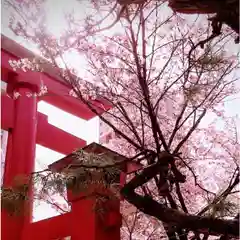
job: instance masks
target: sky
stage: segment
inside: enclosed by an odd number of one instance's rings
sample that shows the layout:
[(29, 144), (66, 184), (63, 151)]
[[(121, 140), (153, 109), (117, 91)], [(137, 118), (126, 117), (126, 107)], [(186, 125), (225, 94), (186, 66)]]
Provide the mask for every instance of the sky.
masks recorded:
[[(63, 111), (42, 101), (38, 105), (38, 111), (47, 115), (48, 115), (49, 123), (62, 129), (76, 136), (85, 139), (89, 144), (93, 141), (98, 142), (99, 136), (99, 120), (97, 117), (87, 122)], [(61, 35), (62, 32), (67, 26), (64, 19), (63, 11), (68, 12), (75, 11), (78, 17), (83, 17), (89, 9), (88, 10), (87, 1), (81, 1), (81, 5), (75, 0), (48, 0), (45, 4), (45, 9), (47, 13), (46, 25), (51, 33), (57, 37)], [(63, 157), (63, 155), (38, 145), (36, 147), (36, 165), (35, 169), (36, 171), (44, 169), (49, 164)], [(21, 38), (14, 35), (8, 27), (9, 18), (10, 14), (5, 10), (2, 16), (2, 34), (3, 34), (13, 39), (27, 48), (35, 52), (38, 52), (35, 46)], [(38, 220), (43, 219), (56, 214), (49, 205), (44, 204), (36, 207), (34, 215), (35, 221)], [(225, 107), (229, 116), (240, 115), (240, 109), (236, 108), (236, 104), (240, 106), (239, 94), (233, 98), (236, 100), (228, 99), (225, 103)], [(66, 56), (68, 61), (72, 64), (72, 66), (77, 68), (84, 66), (84, 61), (79, 56), (74, 53), (71, 53)], [(232, 46), (230, 50), (235, 50), (236, 46)], [(208, 125), (208, 120), (204, 123)]]

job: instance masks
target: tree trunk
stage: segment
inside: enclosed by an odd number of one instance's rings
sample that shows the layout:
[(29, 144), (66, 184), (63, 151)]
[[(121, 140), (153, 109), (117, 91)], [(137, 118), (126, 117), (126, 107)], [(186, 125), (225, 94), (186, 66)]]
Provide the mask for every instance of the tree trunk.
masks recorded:
[(187, 214), (174, 209), (169, 208), (164, 205), (159, 203), (148, 196), (142, 196), (136, 193), (135, 194), (135, 189), (148, 181), (154, 177), (158, 172), (159, 165), (155, 164), (149, 167), (144, 169), (141, 174), (136, 176), (122, 188), (121, 193), (125, 198), (128, 202), (132, 204), (144, 213), (155, 217), (166, 224), (171, 225), (174, 232), (178, 229), (185, 229), (204, 233), (208, 233), (212, 235), (216, 235), (227, 234), (230, 236), (239, 236), (239, 220), (225, 220), (214, 218)]

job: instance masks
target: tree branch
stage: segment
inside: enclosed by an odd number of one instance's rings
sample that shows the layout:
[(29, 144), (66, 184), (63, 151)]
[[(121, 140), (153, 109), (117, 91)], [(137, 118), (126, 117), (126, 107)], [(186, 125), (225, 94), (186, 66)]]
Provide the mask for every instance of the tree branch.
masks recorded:
[(235, 220), (225, 220), (214, 218), (208, 217), (204, 217), (183, 213), (174, 209), (169, 208), (164, 205), (159, 203), (148, 196), (142, 196), (136, 193), (135, 194), (135, 189), (148, 181), (158, 174), (159, 170), (159, 164), (154, 164), (147, 168), (142, 171), (142, 173), (135, 177), (122, 188), (121, 193), (126, 199), (130, 203), (146, 214), (150, 215), (155, 217), (161, 221), (173, 226), (174, 232), (176, 228), (190, 229), (188, 230), (203, 232), (216, 235), (228, 233), (231, 236), (239, 236), (239, 221)]
[(180, 142), (175, 149), (173, 153), (175, 154), (178, 153), (178, 152), (185, 142), (186, 142), (193, 132), (197, 127), (202, 119), (205, 115), (206, 113), (206, 109), (204, 109), (204, 110), (196, 122), (191, 128), (185, 137)]

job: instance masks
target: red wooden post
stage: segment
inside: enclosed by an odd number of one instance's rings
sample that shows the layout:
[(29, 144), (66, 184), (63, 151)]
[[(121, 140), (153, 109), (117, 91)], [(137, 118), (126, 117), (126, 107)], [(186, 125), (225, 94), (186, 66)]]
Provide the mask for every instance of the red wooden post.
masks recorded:
[(78, 200), (76, 199), (72, 201), (71, 216), (71, 221), (70, 232), (71, 240), (86, 239), (91, 240), (95, 240), (96, 235), (95, 230), (95, 216), (93, 208), (94, 206), (94, 202), (92, 199)]
[(102, 215), (95, 210), (96, 197), (91, 197), (83, 198), (83, 195), (81, 194), (74, 196), (69, 190), (68, 195), (68, 199), (71, 203), (72, 207), (71, 212), (71, 225), (70, 223), (71, 240), (87, 239), (90, 240), (120, 240), (120, 229), (122, 220), (120, 212), (120, 201), (118, 200), (115, 201), (111, 200), (107, 203), (107, 208), (111, 203), (112, 208)]
[[(69, 223), (71, 240), (87, 239), (88, 240), (120, 240), (120, 229), (122, 221), (120, 210), (120, 200), (117, 198), (113, 198), (112, 193), (109, 189), (103, 187), (102, 183), (98, 185), (91, 183), (93, 184), (88, 184), (86, 191), (81, 192), (77, 193), (73, 193), (70, 186), (68, 185), (67, 197), (69, 202), (71, 202), (70, 225)], [(107, 148), (96, 143), (91, 143), (91, 144), (82, 148), (85, 152), (98, 154), (102, 157), (107, 156), (116, 162), (128, 159), (116, 153)], [(73, 153), (48, 166), (50, 170), (57, 172), (61, 172), (65, 167), (74, 168), (78, 168), (78, 166), (74, 167), (74, 165), (78, 163), (78, 161)], [(107, 196), (111, 196), (104, 206), (105, 211), (101, 214), (96, 211), (96, 207), (97, 195), (96, 193)], [(119, 184), (120, 179), (116, 180)], [(119, 164), (120, 169), (123, 168)]]
[[(9, 141), (11, 141), (11, 154), (8, 149), (5, 166), (4, 177), (4, 186), (12, 186), (15, 176), (28, 175), (34, 170), (35, 144), (36, 146), (37, 107), (37, 97), (32, 95), (38, 91), (37, 87), (36, 87), (28, 83), (19, 82), (14, 86), (14, 90), (20, 94), (15, 101), (14, 106), (14, 127), (10, 130), (9, 135)], [(32, 203), (30, 202), (24, 212), (28, 214), (17, 216), (9, 216), (4, 209), (2, 212), (2, 240), (20, 240), (24, 224), (32, 220)]]

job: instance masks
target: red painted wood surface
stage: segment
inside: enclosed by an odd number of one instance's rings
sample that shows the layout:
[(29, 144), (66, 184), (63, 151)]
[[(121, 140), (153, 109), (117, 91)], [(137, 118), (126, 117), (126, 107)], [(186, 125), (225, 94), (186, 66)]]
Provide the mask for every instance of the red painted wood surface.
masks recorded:
[[(1, 61), (2, 79), (8, 83), (8, 91), (15, 88), (15, 84), (20, 82), (27, 83), (25, 87), (22, 84), (18, 91), (23, 95), (16, 100), (11, 99), (6, 96), (1, 96), (2, 105), (1, 112), (2, 117), (1, 120), (2, 128), (9, 131), (8, 143), (5, 164), (4, 185), (11, 185), (14, 178), (19, 175), (30, 175), (34, 168), (35, 150), (36, 143), (61, 153), (68, 154), (77, 148), (83, 147), (86, 142), (48, 123), (47, 116), (37, 112), (37, 98), (24, 96), (31, 89), (29, 83), (34, 84), (38, 88), (42, 80), (44, 85), (47, 85), (50, 95), (42, 99), (76, 116), (86, 119), (92, 118), (94, 114), (86, 108), (86, 106), (78, 100), (68, 95), (69, 91), (68, 86), (49, 74), (32, 72), (25, 72), (18, 70), (15, 74), (7, 62), (11, 59), (15, 59), (34, 56), (30, 52), (15, 43), (11, 40), (2, 37)], [(70, 236), (72, 240), (120, 240), (120, 229), (121, 217), (118, 209), (108, 214), (105, 219), (105, 223), (109, 228), (103, 228), (93, 210), (94, 200), (81, 200), (72, 202), (72, 208), (71, 212), (55, 217), (47, 219), (34, 223), (30, 223), (31, 214), (16, 216), (9, 216), (4, 209), (2, 212), (1, 227), (2, 225), (1, 239), (6, 240), (55, 240)], [(31, 213), (32, 202), (26, 206), (26, 212)], [(105, 105), (106, 111), (110, 106)]]
[(26, 225), (25, 225), (22, 236), (21, 240), (52, 240), (61, 239), (68, 236), (71, 236), (71, 240), (82, 240), (80, 239), (89, 240), (120, 240), (120, 236), (121, 216), (118, 209), (109, 213), (103, 220), (104, 221), (100, 220), (97, 214), (94, 210), (94, 203), (95, 199), (90, 199), (79, 200), (72, 202), (72, 211), (55, 217), (50, 218)]
[[(6, 240), (10, 239), (15, 240), (29, 240), (33, 239), (38, 240), (54, 240), (58, 238), (62, 238), (68, 236), (72, 236), (72, 240), (84, 239), (93, 240), (120, 240), (120, 224), (121, 218), (119, 211), (111, 212), (105, 217), (105, 223), (109, 226), (102, 226), (93, 210), (93, 202), (86, 200), (74, 201), (71, 213), (66, 214), (34, 223), (27, 223), (23, 226), (24, 219), (20, 219), (13, 217), (8, 217), (4, 211), (2, 214), (2, 218), (4, 222), (2, 225), (3, 230), (2, 233), (2, 239)], [(75, 137), (68, 133), (49, 124), (47, 120), (47, 116), (41, 113), (37, 113), (37, 129), (36, 142), (47, 147), (62, 153), (67, 154), (73, 151), (74, 148), (78, 148), (84, 146), (86, 143), (82, 140)], [(14, 128), (14, 118), (16, 113), (14, 110), (14, 100), (6, 96), (2, 95), (1, 97), (2, 103), (1, 113), (3, 117), (2, 120), (2, 127), (5, 129)], [(8, 154), (12, 153), (11, 149), (8, 150), (7, 159), (12, 157)], [(15, 231), (9, 230), (14, 226)], [(8, 148), (11, 148), (11, 144), (8, 144)], [(11, 141), (11, 135), (10, 133), (9, 142)], [(9, 163), (12, 163), (8, 160), (5, 160)], [(22, 233), (22, 237), (18, 234)], [(21, 140), (22, 138), (24, 135), (21, 135)], [(28, 116), (24, 114), (26, 118)]]
[[(36, 85), (41, 86), (41, 83), (47, 87), (48, 91), (47, 95), (42, 97), (41, 99), (63, 110), (86, 120), (93, 118), (96, 115), (90, 111), (86, 105), (79, 100), (69, 95), (70, 90), (71, 88), (64, 83), (52, 78), (46, 74), (37, 72), (23, 72), (22, 70), (18, 70), (15, 72), (18, 76), (19, 81), (29, 82)], [(9, 60), (16, 60), (16, 57), (2, 50), (1, 53), (1, 57), (2, 65), (1, 63), (2, 80), (7, 81), (5, 82), (11, 83), (11, 77), (9, 81), (6, 79), (13, 71), (9, 64)], [(105, 111), (102, 109), (109, 109), (109, 107), (98, 103), (93, 103), (100, 108), (98, 108), (100, 114)]]
[[(75, 150), (75, 149), (80, 148), (86, 145), (86, 141), (76, 137), (48, 123), (48, 117), (44, 114), (37, 112), (37, 130), (36, 143), (53, 150), (63, 154), (68, 154)], [(14, 100), (13, 100), (5, 95), (1, 95), (1, 117), (2, 115), (1, 121), (1, 125), (2, 129), (7, 130), (14, 127)]]
[(25, 225), (22, 236), (21, 240), (55, 240), (60, 239), (64, 237), (70, 236), (71, 232), (70, 233), (70, 228), (72, 224), (76, 226), (79, 221), (79, 219), (77, 220), (75, 224), (71, 221), (72, 217), (71, 218), (71, 213), (67, 213), (62, 215), (46, 219), (26, 225)]
[[(4, 179), (3, 186), (11, 186), (16, 176), (26, 175), (29, 176), (34, 170), (35, 149), (36, 143), (37, 121), (37, 97), (29, 97), (25, 94), (31, 90), (23, 86), (17, 90), (22, 95), (15, 100), (13, 107), (15, 112), (13, 121), (14, 127), (10, 133), (11, 137), (11, 157), (7, 157), (7, 160), (5, 164)], [(25, 215), (21, 215), (17, 217), (10, 216), (4, 212), (2, 212), (2, 239), (20, 239), (22, 233), (22, 229), (25, 223), (30, 221), (32, 218), (32, 203), (30, 200), (25, 206)], [(32, 195), (32, 190), (30, 190), (28, 194)]]
[[(36, 72), (25, 72), (18, 69), (15, 73), (9, 64), (9, 60), (17, 60), (21, 58), (32, 58), (37, 56), (30, 51), (21, 46), (14, 41), (2, 35), (1, 36), (1, 66), (2, 80), (8, 82), (12, 82), (13, 78), (9, 78), (9, 74), (14, 74), (18, 75), (18, 81), (23, 81), (38, 85), (44, 84), (48, 90), (48, 94), (42, 97), (41, 99), (63, 110), (81, 118), (88, 120), (94, 117), (96, 115), (91, 111), (89, 110), (87, 106), (78, 99), (70, 96), (69, 92), (71, 88), (59, 75), (59, 71), (51, 66), (46, 66), (46, 70), (44, 73)], [(92, 102), (100, 114), (107, 110), (108, 110), (112, 107), (110, 105), (101, 99), (101, 100)]]

